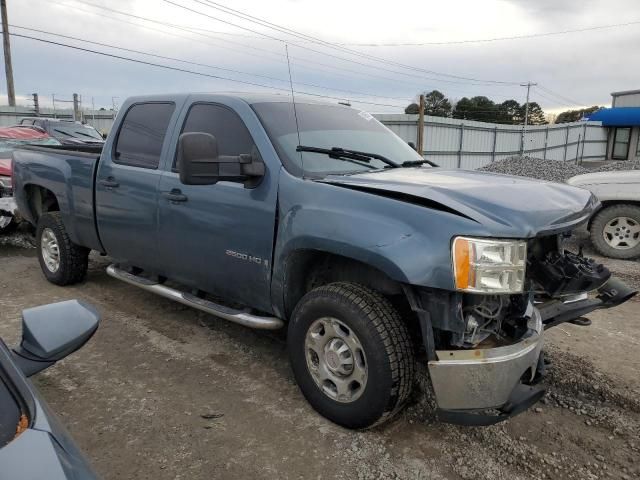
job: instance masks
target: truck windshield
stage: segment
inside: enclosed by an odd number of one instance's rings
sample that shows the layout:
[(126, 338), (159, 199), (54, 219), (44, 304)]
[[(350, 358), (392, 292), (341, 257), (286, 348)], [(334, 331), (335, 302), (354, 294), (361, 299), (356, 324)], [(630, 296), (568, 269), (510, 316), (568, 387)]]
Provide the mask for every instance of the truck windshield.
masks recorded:
[(334, 158), (319, 151), (297, 151), (298, 145), (314, 146), (316, 150), (333, 148), (339, 145), (340, 149), (375, 153), (399, 165), (408, 162), (422, 161), (422, 157), (405, 142), (369, 114), (352, 108), (336, 105), (296, 103), (296, 110), (300, 133), (300, 140), (298, 136), (292, 102), (265, 102), (252, 105), (286, 168), (293, 173), (299, 175), (322, 176), (330, 174), (343, 174), (389, 168), (389, 163), (372, 157), (368, 162), (346, 161), (342, 158)]

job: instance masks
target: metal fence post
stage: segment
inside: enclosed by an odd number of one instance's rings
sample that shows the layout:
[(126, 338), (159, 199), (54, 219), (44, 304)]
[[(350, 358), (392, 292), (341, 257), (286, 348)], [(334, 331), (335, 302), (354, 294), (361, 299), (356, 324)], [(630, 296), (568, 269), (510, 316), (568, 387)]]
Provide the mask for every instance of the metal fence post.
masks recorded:
[(568, 143), (569, 135), (569, 126), (566, 127), (565, 142), (564, 149), (563, 162), (566, 162), (567, 156)]
[(576, 147), (575, 163), (578, 164), (579, 156), (580, 144), (582, 136), (582, 134), (580, 134), (579, 133), (577, 142)]
[(419, 113), (417, 129), (417, 150), (420, 155), (424, 157), (424, 119), (425, 101), (425, 97), (422, 93), (419, 100)]
[(458, 154), (458, 161), (457, 168), (461, 168), (462, 158), (462, 152), (464, 136), (464, 123), (460, 123), (460, 136)]
[(582, 164), (584, 156), (584, 151), (587, 133), (587, 123), (585, 122), (583, 126), (583, 136), (581, 152), (580, 157), (580, 164)]
[(549, 131), (549, 127), (548, 124), (545, 130), (544, 148), (543, 155), (543, 160), (546, 160), (547, 152), (548, 141)]
[(497, 124), (494, 128), (493, 146), (492, 149), (492, 162), (495, 161), (496, 155), (497, 137), (498, 133), (498, 129)]

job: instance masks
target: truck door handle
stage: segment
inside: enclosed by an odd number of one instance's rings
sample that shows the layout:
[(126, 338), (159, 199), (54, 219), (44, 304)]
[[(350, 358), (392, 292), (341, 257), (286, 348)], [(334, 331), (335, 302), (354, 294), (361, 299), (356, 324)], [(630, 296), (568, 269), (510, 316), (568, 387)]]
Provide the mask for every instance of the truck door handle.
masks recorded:
[(109, 177), (106, 179), (99, 180), (99, 184), (108, 188), (115, 188), (119, 187), (119, 183), (114, 180), (113, 177)]
[(182, 193), (179, 189), (174, 189), (170, 191), (162, 193), (165, 198), (172, 202), (186, 202), (188, 199), (188, 197)]

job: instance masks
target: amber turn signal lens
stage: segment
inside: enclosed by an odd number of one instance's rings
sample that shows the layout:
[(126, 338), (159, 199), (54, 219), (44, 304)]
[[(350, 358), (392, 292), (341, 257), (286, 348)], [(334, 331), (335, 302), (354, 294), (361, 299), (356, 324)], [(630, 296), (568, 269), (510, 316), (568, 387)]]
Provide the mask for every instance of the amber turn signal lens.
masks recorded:
[(475, 284), (475, 280), (470, 275), (474, 275), (474, 271), (471, 267), (473, 260), (472, 244), (468, 239), (458, 237), (454, 241), (454, 254), (455, 280), (457, 289), (464, 290)]

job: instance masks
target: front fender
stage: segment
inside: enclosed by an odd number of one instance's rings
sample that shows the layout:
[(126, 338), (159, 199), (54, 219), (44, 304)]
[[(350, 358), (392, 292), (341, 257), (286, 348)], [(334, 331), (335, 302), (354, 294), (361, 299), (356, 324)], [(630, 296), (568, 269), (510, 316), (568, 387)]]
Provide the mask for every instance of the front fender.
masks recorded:
[(369, 193), (352, 190), (329, 184), (300, 179), (283, 171), (280, 181), (279, 200), (279, 219), (274, 256), (274, 268), (272, 280), (272, 294), (275, 305), (279, 305), (283, 296), (286, 259), (296, 250), (315, 250), (351, 258), (377, 269), (393, 280), (414, 285), (451, 290), (454, 284), (450, 252), (451, 237), (474, 232), (480, 235), (486, 234), (481, 225), (462, 216)]

